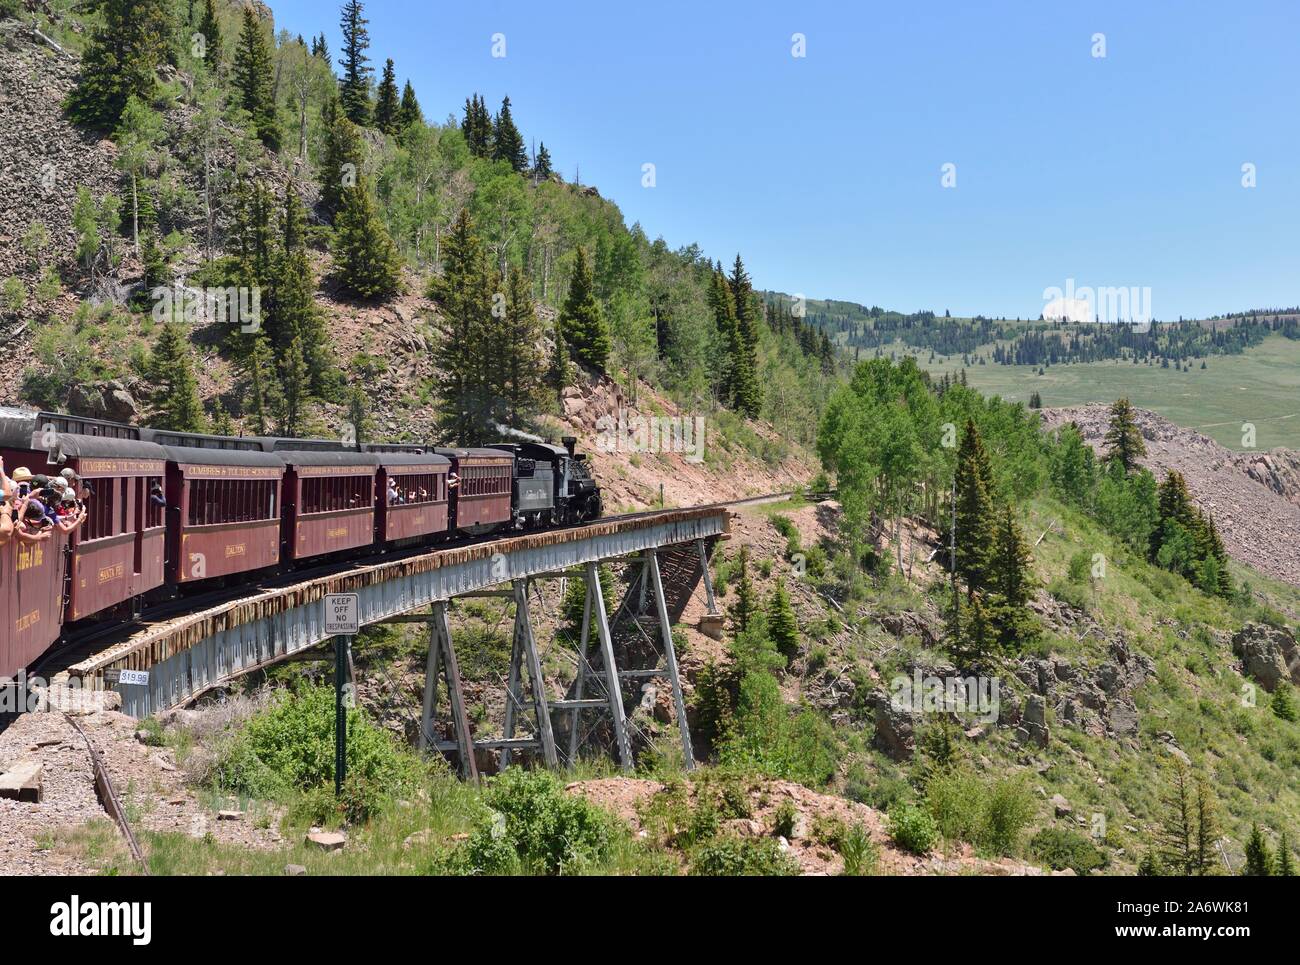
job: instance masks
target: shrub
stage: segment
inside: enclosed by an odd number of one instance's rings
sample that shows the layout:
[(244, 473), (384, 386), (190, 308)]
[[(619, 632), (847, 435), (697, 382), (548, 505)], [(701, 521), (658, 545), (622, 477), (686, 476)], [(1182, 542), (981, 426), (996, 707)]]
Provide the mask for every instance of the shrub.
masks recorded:
[(774, 818), (773, 835), (788, 839), (793, 838), (798, 816), (798, 812), (794, 805), (791, 801), (787, 800), (782, 802), (775, 812)]
[(611, 817), (581, 797), (566, 795), (558, 779), (546, 771), (511, 768), (491, 781), (484, 799), (490, 810), (477, 821), (464, 848), (468, 869), (479, 873), (502, 874), (520, 870), (554, 875), (584, 870), (609, 858), (617, 827)]
[(849, 876), (864, 876), (876, 874), (879, 858), (879, 849), (863, 826), (854, 824), (843, 836), (838, 849), (844, 862), (844, 875)]
[(888, 830), (891, 837), (900, 847), (921, 855), (928, 854), (938, 841), (939, 831), (934, 819), (928, 811), (912, 803), (902, 802), (893, 806), (888, 813)]
[(1074, 554), (1069, 560), (1067, 577), (1070, 582), (1078, 584), (1088, 582), (1091, 573), (1092, 559), (1090, 554), (1085, 551)]
[(1086, 836), (1070, 829), (1045, 828), (1034, 835), (1030, 842), (1030, 851), (1033, 856), (1051, 868), (1057, 870), (1072, 869), (1081, 875), (1106, 865), (1106, 857)]
[(1032, 800), (1022, 780), (1011, 778), (1000, 780), (986, 780), (963, 766), (936, 772), (931, 776), (926, 788), (926, 803), (945, 839), (969, 841), (985, 852), (1003, 855), (1013, 853), (1020, 834), (1034, 813)]
[(1278, 686), (1273, 695), (1270, 702), (1272, 712), (1280, 719), (1290, 722), (1296, 722), (1300, 715), (1297, 711), (1295, 699), (1290, 688), (1283, 684)]
[(799, 874), (798, 863), (780, 848), (779, 844), (772, 838), (741, 838), (726, 834), (696, 848), (691, 857), (689, 874), (701, 876), (786, 876)]
[[(249, 719), (223, 750), (213, 773), (218, 789), (260, 798), (280, 798), (290, 792), (332, 787), (334, 776), (335, 732), (334, 687), (301, 685), (292, 693), (282, 691), (275, 696), (266, 710)], [(418, 758), (400, 746), (390, 734), (365, 720), (355, 706), (347, 710), (347, 742), (348, 792), (340, 801), (341, 814), (367, 816), (376, 812), (396, 795), (414, 788), (428, 772)]]

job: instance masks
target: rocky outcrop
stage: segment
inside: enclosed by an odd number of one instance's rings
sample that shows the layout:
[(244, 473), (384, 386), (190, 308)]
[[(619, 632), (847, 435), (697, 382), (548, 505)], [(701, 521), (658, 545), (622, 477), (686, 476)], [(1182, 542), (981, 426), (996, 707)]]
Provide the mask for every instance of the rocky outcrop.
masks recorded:
[(124, 383), (118, 380), (111, 380), (106, 382), (71, 386), (66, 406), (70, 414), (120, 422), (133, 423), (139, 417), (139, 407), (134, 396)]
[(1232, 639), (1233, 652), (1241, 659), (1245, 673), (1256, 681), (1267, 691), (1271, 692), (1285, 680), (1300, 686), (1300, 657), (1294, 636), (1289, 630), (1258, 623), (1247, 623)]
[(1009, 721), (1005, 708), (1007, 697), (1003, 696), (1004, 710), (999, 723), (1020, 726), (1022, 739), (1044, 745), (1050, 735), (1045, 717), (1045, 708), (1050, 705), (1059, 724), (1095, 736), (1115, 739), (1132, 738), (1138, 734), (1139, 718), (1133, 692), (1155, 671), (1150, 658), (1131, 649), (1122, 633), (1109, 642), (1106, 660), (1096, 665), (1072, 662), (1064, 658), (1025, 660), (1014, 671), (1016, 676), (1030, 691), (1022, 717)]

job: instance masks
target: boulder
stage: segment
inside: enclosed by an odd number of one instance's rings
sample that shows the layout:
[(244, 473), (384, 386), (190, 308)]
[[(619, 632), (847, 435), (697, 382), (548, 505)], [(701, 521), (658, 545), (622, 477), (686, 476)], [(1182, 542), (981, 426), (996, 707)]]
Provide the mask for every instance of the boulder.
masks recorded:
[(915, 730), (919, 713), (894, 706), (887, 692), (877, 691), (872, 694), (870, 701), (874, 709), (875, 726), (874, 745), (893, 760), (901, 762), (912, 759), (915, 749)]
[(342, 850), (348, 841), (346, 835), (342, 832), (313, 831), (306, 835), (305, 842), (324, 851), (330, 852)]
[(1247, 623), (1232, 638), (1233, 651), (1242, 661), (1246, 673), (1253, 678), (1267, 691), (1271, 692), (1282, 682), (1287, 680), (1300, 686), (1300, 655), (1297, 651), (1295, 638), (1289, 630), (1258, 623)]
[(1073, 814), (1073, 808), (1069, 801), (1062, 795), (1058, 794), (1051, 797), (1050, 802), (1053, 806), (1055, 815), (1059, 819)]
[(1044, 747), (1048, 744), (1050, 736), (1046, 721), (1046, 701), (1044, 697), (1038, 694), (1030, 694), (1027, 699), (1020, 729), (1024, 732), (1025, 739), (1032, 740), (1038, 747)]

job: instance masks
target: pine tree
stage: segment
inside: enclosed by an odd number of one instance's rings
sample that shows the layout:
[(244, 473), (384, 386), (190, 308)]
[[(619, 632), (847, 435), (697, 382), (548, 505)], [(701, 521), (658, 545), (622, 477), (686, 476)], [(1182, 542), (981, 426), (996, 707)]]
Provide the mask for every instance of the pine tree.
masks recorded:
[(368, 439), (369, 408), (368, 395), (361, 385), (353, 385), (348, 394), (348, 412), (347, 421), (353, 432), (354, 445), (357, 451), (361, 451), (363, 444)]
[(155, 413), (150, 424), (156, 428), (183, 431), (205, 431), (205, 422), (184, 325), (178, 321), (168, 320), (163, 326), (150, 359), (149, 370)]
[(1011, 507), (1008, 503), (997, 517), (989, 563), (990, 597), (990, 621), (1000, 646), (1005, 650), (1018, 652), (1022, 645), (1036, 636), (1039, 627), (1028, 606), (1034, 586), (1030, 565), (1032, 558)]
[(1178, 874), (1190, 875), (1195, 873), (1196, 861), (1195, 843), (1197, 827), (1194, 782), (1188, 766), (1179, 758), (1174, 758), (1170, 768), (1170, 787), (1164, 798), (1163, 805), (1164, 820), (1159, 836), (1160, 846), (1164, 864)]
[(280, 399), (279, 430), (281, 435), (299, 437), (305, 433), (310, 397), (309, 375), (301, 341), (295, 338), (290, 344), (280, 367), (280, 380), (282, 394)]
[(205, 0), (203, 15), (198, 28), (204, 39), (205, 62), (215, 75), (221, 73), (223, 62), (223, 42), (219, 23), (215, 10), (213, 0)]
[(1150, 535), (1149, 550), (1151, 560), (1164, 568), (1172, 570), (1190, 580), (1196, 580), (1209, 549), (1209, 528), (1203, 516), (1192, 503), (1184, 477), (1177, 471), (1171, 469), (1157, 491), (1158, 515), (1156, 524)]
[(489, 332), (493, 328), (491, 278), (483, 246), (475, 233), (467, 209), (462, 209), (443, 246), (443, 275), (432, 280), (428, 295), (438, 301), (442, 310), (443, 322), (433, 350), (435, 364), (441, 375), (438, 387), (440, 434), (445, 441), (465, 445), (480, 441), (490, 427), (494, 400), (490, 385), (490, 356), (501, 348), (489, 341)]
[(534, 176), (539, 181), (548, 180), (553, 174), (552, 164), (550, 155), (544, 143), (542, 141), (539, 145), (534, 168)]
[(241, 31), (238, 40), (234, 62), (233, 83), (239, 94), (239, 104), (251, 117), (253, 127), (258, 137), (269, 150), (278, 151), (280, 135), (276, 119), (275, 105), (271, 84), (271, 57), (266, 36), (251, 6), (246, 6), (243, 11)]
[(401, 106), (396, 83), (393, 59), (389, 58), (385, 64), (378, 89), (374, 111), (374, 126), (386, 135), (394, 135), (400, 130), (400, 116)]
[(75, 121), (111, 129), (117, 122), (130, 96), (135, 95), (147, 104), (152, 102), (157, 90), (156, 69), (169, 59), (172, 27), (169, 3), (165, 0), (104, 0), (100, 5), (104, 23), (92, 37), (82, 57), (80, 76), (65, 105), (70, 117)]
[(1105, 462), (1118, 461), (1127, 473), (1136, 470), (1138, 457), (1146, 455), (1146, 450), (1140, 431), (1137, 426), (1135, 412), (1127, 398), (1120, 398), (1111, 406), (1109, 427), (1104, 440), (1106, 447)]
[(578, 361), (597, 372), (604, 372), (611, 345), (609, 330), (595, 295), (592, 277), (585, 250), (580, 246), (577, 250), (574, 273), (566, 300), (559, 317), (560, 331)]
[(244, 361), (245, 375), (249, 384), (249, 412), (253, 420), (253, 427), (255, 435), (264, 436), (270, 434), (274, 414), (280, 410), (282, 404), (279, 394), (278, 383), (274, 377), (274, 363), (271, 349), (265, 337), (255, 336), (252, 347)]
[(356, 183), (363, 159), (363, 147), (358, 129), (341, 111), (341, 106), (336, 98), (330, 97), (322, 109), (322, 122), (326, 131), (323, 160), (320, 171), (322, 203), (331, 218), (336, 215), (343, 201), (344, 195)]
[(235, 432), (234, 424), (230, 413), (223, 404), (218, 403), (211, 424), (211, 432), (216, 435), (225, 436), (233, 436)]
[(510, 106), (510, 99), (507, 95), (503, 100), (500, 110), (494, 119), (492, 159), (507, 161), (516, 172), (523, 172), (527, 167), (527, 156), (523, 138), (513, 121)]
[(783, 586), (778, 585), (774, 591), (769, 604), (768, 613), (768, 627), (770, 636), (778, 651), (791, 663), (796, 657), (798, 652), (799, 635), (798, 624), (788, 595)]
[(285, 207), (281, 221), (282, 242), (274, 263), (269, 307), (264, 313), (264, 327), (281, 358), (295, 339), (301, 343), (313, 394), (325, 395), (328, 377), (332, 368), (324, 319), (315, 301), (316, 282), (307, 251), (304, 232), (305, 213), (303, 204), (291, 184), (286, 191)]
[(1220, 860), (1215, 847), (1220, 834), (1217, 814), (1218, 806), (1216, 796), (1206, 780), (1198, 775), (1195, 783), (1196, 823), (1195, 852), (1195, 873), (1199, 875), (1208, 875), (1214, 873), (1220, 865)]
[(758, 378), (757, 347), (758, 343), (757, 316), (754, 306), (752, 286), (738, 253), (728, 283), (734, 303), (736, 322), (736, 336), (731, 346), (733, 400), (737, 411), (755, 418), (761, 409), (761, 388)]
[(234, 250), (239, 269), (240, 281), (243, 286), (268, 288), (272, 285), (275, 254), (272, 220), (273, 198), (263, 182), (250, 178), (239, 185), (235, 224)]
[(717, 348), (711, 354), (715, 361), (714, 379), (718, 387), (719, 398), (728, 405), (735, 402), (735, 375), (736, 351), (739, 341), (734, 300), (725, 278), (719, 269), (711, 272), (708, 294), (708, 302), (714, 318), (714, 344)]
[(1297, 876), (1296, 864), (1291, 852), (1288, 834), (1284, 830), (1280, 836), (1276, 858), (1276, 875), (1282, 877)]
[(323, 32), (317, 37), (313, 38), (311, 50), (313, 56), (323, 61), (326, 65), (332, 69), (332, 60), (324, 33)]
[(340, 25), (344, 42), (343, 48), (342, 73), (339, 84), (339, 97), (344, 113), (351, 122), (359, 126), (369, 126), (371, 115), (369, 82), (373, 69), (367, 66), (369, 59), (365, 52), (370, 45), (367, 27), (368, 21), (362, 16), (363, 4), (358, 0), (347, 0), (342, 7)]
[(366, 179), (359, 177), (355, 187), (345, 190), (343, 203), (335, 221), (334, 264), (337, 276), (345, 289), (356, 296), (367, 299), (386, 298), (400, 289), (400, 258), (386, 227), (376, 211)]
[(1252, 825), (1251, 835), (1245, 847), (1245, 865), (1241, 874), (1247, 876), (1271, 876), (1274, 872), (1274, 858), (1257, 823)]
[(552, 351), (550, 356), (547, 373), (547, 386), (555, 392), (557, 401), (561, 401), (563, 390), (568, 386), (571, 375), (570, 353), (557, 320), (553, 332)]
[(399, 111), (399, 129), (404, 130), (414, 123), (422, 123), (424, 118), (413, 87), (409, 79), (405, 84), (402, 95)]
[(956, 479), (956, 567), (958, 576), (966, 583), (968, 594), (973, 594), (983, 589), (988, 583), (993, 514), (991, 468), (978, 429), (973, 420), (967, 419), (957, 456)]
[(736, 601), (731, 608), (731, 615), (735, 632), (739, 634), (748, 630), (753, 617), (758, 608), (756, 593), (749, 571), (749, 552), (747, 547), (742, 547), (739, 556), (739, 569), (736, 588)]
[(972, 594), (964, 602), (957, 600), (949, 615), (947, 630), (947, 650), (960, 669), (967, 670), (983, 669), (988, 666), (998, 645), (995, 629), (990, 620), (989, 613), (980, 594)]
[(492, 123), (483, 99), (477, 93), (466, 99), (461, 127), (467, 146), (474, 156), (485, 158), (491, 156)]
[(504, 416), (506, 424), (513, 427), (521, 426), (530, 414), (540, 404), (544, 389), (543, 383), (544, 365), (540, 350), (541, 328), (532, 300), (530, 280), (518, 266), (512, 266), (509, 277), (504, 330), (501, 345), (503, 361), (503, 382), (500, 388), (500, 395), (504, 402)]

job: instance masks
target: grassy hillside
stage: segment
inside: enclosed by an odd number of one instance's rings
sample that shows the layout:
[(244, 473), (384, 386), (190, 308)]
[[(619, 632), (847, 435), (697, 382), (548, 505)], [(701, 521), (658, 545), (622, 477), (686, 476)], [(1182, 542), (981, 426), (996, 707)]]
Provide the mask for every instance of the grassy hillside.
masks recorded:
[[(1256, 425), (1256, 447), (1263, 449), (1277, 447), (1300, 448), (1300, 340), (1271, 335), (1265, 342), (1238, 355), (1207, 357), (1205, 370), (1194, 363), (1189, 371), (1112, 361), (1052, 366), (1039, 375), (1037, 366), (966, 365), (968, 383), (982, 391), (1025, 403), (1035, 391), (1049, 407), (1108, 401), (1126, 395), (1135, 405), (1152, 410), (1184, 427), (1198, 429), (1229, 449), (1242, 449), (1242, 422)], [(921, 366), (936, 375), (958, 375), (962, 367), (960, 356), (929, 363), (929, 353), (914, 354)], [(901, 345), (890, 350), (904, 353)]]

